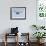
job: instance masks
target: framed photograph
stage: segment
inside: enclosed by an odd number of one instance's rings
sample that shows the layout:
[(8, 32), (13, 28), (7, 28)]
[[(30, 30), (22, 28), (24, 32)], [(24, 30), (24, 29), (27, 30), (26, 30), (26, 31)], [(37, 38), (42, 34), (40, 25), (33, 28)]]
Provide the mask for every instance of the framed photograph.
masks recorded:
[(26, 19), (26, 7), (11, 7), (10, 10), (10, 19), (13, 20), (22, 20)]

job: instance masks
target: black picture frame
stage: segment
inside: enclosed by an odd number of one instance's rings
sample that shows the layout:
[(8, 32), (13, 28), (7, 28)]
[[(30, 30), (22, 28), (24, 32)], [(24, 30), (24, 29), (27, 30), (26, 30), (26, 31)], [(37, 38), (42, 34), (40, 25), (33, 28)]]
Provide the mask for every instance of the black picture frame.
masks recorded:
[(26, 18), (26, 7), (10, 7), (10, 19), (13, 20), (25, 20)]

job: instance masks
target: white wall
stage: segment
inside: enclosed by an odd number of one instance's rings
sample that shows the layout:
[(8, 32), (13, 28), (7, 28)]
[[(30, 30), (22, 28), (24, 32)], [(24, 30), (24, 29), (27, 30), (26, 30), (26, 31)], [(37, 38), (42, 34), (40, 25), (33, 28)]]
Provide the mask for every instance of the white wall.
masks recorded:
[[(8, 31), (6, 30), (12, 27), (17, 27), (15, 26), (19, 27), (19, 31), (22, 32), (29, 32), (30, 34), (31, 35), (32, 35), (32, 31), (33, 32), (31, 28), (32, 23), (33, 24), (36, 24), (36, 0), (0, 0), (0, 34), (4, 33), (5, 32), (9, 32), (7, 31), (11, 32), (8, 30)], [(26, 20), (10, 20), (10, 7), (26, 7)]]

